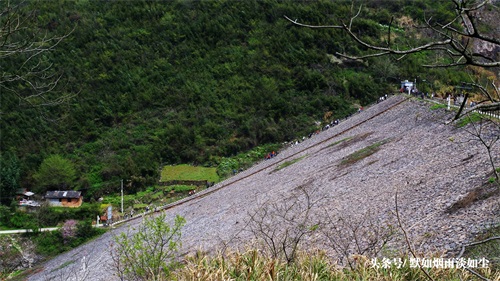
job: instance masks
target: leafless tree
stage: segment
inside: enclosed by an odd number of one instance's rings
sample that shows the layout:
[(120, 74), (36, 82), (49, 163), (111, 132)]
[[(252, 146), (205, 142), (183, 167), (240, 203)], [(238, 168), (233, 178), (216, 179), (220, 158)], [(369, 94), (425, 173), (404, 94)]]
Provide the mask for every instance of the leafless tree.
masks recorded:
[(72, 33), (75, 27), (73, 27), (62, 35), (58, 35), (39, 23), (37, 11), (33, 8), (33, 1), (17, 1), (3, 0), (0, 6), (0, 62), (0, 88), (2, 95), (12, 94), (18, 97), (21, 104), (26, 104), (33, 107), (61, 104), (73, 96), (69, 94), (47, 95), (54, 90), (61, 80), (61, 74), (53, 71), (52, 64), (47, 58), (47, 54), (52, 51)]
[(464, 100), (457, 113), (453, 120), (457, 120), (461, 117), (473, 111), (477, 111), (477, 110), (485, 112), (491, 112), (500, 111), (499, 105), (500, 99), (500, 89), (496, 86), (494, 82), (491, 83), (492, 88), (490, 88), (479, 83), (471, 82), (473, 83), (468, 83), (472, 88), (477, 90), (483, 97), (487, 98), (481, 102), (476, 106), (472, 107), (464, 111), (467, 100), (468, 95), (465, 96)]
[[(378, 45), (367, 41), (357, 34), (353, 28), (353, 24), (363, 12), (362, 5), (358, 7), (351, 5), (351, 15), (347, 21), (340, 20), (336, 25), (311, 25), (294, 20), (285, 15), (286, 19), (295, 25), (310, 28), (323, 28), (338, 29), (344, 31), (353, 41), (369, 50), (367, 54), (356, 56), (337, 52), (336, 55), (344, 58), (356, 60), (391, 55), (399, 56), (398, 60), (408, 55), (425, 51), (431, 51), (441, 53), (450, 58), (450, 62), (424, 65), (429, 67), (477, 66), (489, 68), (500, 67), (498, 52), (500, 48), (500, 37), (487, 35), (481, 27), (485, 24), (481, 19), (481, 12), (488, 8), (495, 18), (500, 15), (498, 6), (493, 5), (490, 0), (450, 0), (455, 6), (455, 15), (453, 19), (447, 22), (438, 22), (431, 17), (423, 19), (424, 25), (415, 27), (425, 29), (429, 34), (433, 34), (432, 40), (417, 46), (396, 46), (391, 42), (392, 34), (392, 19), (388, 29), (387, 42), (382, 42)], [(482, 89), (481, 92), (488, 103), (479, 105), (478, 109), (485, 111), (500, 110), (500, 98), (497, 90), (497, 95), (492, 95)], [(494, 51), (489, 54), (479, 51), (474, 47), (478, 43), (487, 46)]]
[[(417, 258), (417, 255), (412, 244), (410, 240), (406, 229), (401, 218), (398, 206), (398, 187), (396, 186), (395, 194), (394, 198), (395, 204), (395, 211), (396, 217), (398, 224), (398, 226), (402, 231), (407, 247), (411, 254), (414, 258)], [(419, 268), (422, 273), (426, 276), (428, 280), (433, 281), (435, 281), (423, 267), (420, 264), (418, 268)]]
[[(408, 55), (426, 51), (430, 51), (443, 54), (450, 59), (448, 63), (427, 64), (426, 67), (445, 67), (470, 66), (497, 69), (500, 65), (500, 40), (498, 36), (488, 34), (483, 30), (495, 30), (496, 26), (488, 26), (491, 28), (484, 28), (489, 25), (481, 19), (486, 11), (494, 18), (500, 17), (500, 8), (488, 0), (450, 0), (454, 5), (454, 18), (446, 22), (438, 22), (431, 17), (423, 19), (424, 26), (413, 26), (427, 32), (430, 41), (420, 45), (407, 47), (394, 45), (391, 41), (392, 21), (388, 29), (387, 42), (382, 42), (378, 45), (371, 43), (357, 35), (353, 27), (354, 22), (362, 15), (362, 5), (356, 8), (353, 1), (351, 7), (351, 15), (347, 21), (340, 20), (340, 24), (332, 25), (309, 25), (293, 20), (285, 15), (286, 19), (295, 25), (310, 28), (330, 28), (342, 30), (355, 42), (368, 50), (367, 54), (356, 56), (337, 52), (336, 55), (347, 59), (361, 60), (367, 58), (394, 55), (399, 56), (398, 60)], [(474, 108), (466, 110), (468, 94), (466, 94), (456, 115), (448, 123), (455, 121), (467, 115), (473, 110), (478, 110), (482, 112), (500, 112), (500, 92), (496, 81), (490, 81), (491, 86), (480, 83), (471, 78), (469, 86), (479, 92), (482, 99)], [(491, 147), (495, 144), (496, 140), (492, 143), (485, 142), (481, 133), (477, 131), (472, 133), (485, 147), (492, 162)], [(488, 53), (477, 50), (476, 45), (482, 45), (493, 51)], [(493, 163), (494, 174), (498, 178), (498, 174)]]
[(497, 143), (500, 139), (500, 123), (486, 117), (481, 116), (479, 120), (473, 120), (473, 117), (470, 116), (472, 112), (468, 112), (465, 118), (469, 120), (469, 126), (465, 126), (464, 130), (469, 133), (472, 137), (469, 141), (475, 141), (480, 142), (482, 146), (486, 149), (489, 161), (491, 165), (496, 182), (500, 184), (499, 174), (497, 170), (497, 166), (495, 164), (495, 155), (494, 151), (498, 151), (498, 149), (495, 149)]
[(289, 197), (277, 202), (266, 201), (254, 212), (250, 214), (250, 218), (248, 224), (248, 228), (255, 238), (264, 242), (265, 247), (273, 258), (282, 258), (289, 263), (293, 263), (300, 245), (302, 244), (306, 237), (319, 228), (320, 224), (318, 217), (314, 215), (314, 209), (319, 201), (313, 193), (309, 184), (305, 184), (296, 188), (296, 190)]
[(364, 255), (372, 257), (376, 257), (379, 252), (394, 238), (395, 228), (389, 225), (384, 225), (375, 218), (368, 212), (359, 216), (344, 216), (342, 211), (324, 211), (325, 217), (323, 220), (323, 226), (321, 230), (327, 241), (327, 246), (336, 252), (340, 264), (348, 265), (353, 269), (356, 265), (354, 257), (357, 255)]

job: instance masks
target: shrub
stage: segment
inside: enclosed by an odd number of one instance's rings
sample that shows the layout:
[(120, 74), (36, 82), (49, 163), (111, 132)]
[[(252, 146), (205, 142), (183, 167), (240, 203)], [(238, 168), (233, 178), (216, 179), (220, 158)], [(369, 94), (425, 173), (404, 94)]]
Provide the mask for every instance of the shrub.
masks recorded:
[(126, 233), (122, 233), (114, 238), (114, 243), (111, 247), (111, 255), (113, 262), (113, 268), (120, 279), (133, 280), (167, 280), (170, 275), (171, 270), (177, 267), (174, 258), (181, 244), (180, 240), (181, 236), (181, 229), (185, 222), (184, 217), (176, 216), (173, 226), (165, 221), (166, 215), (162, 214), (153, 218), (145, 219), (134, 234)]
[(86, 240), (95, 236), (99, 234), (104, 231), (104, 230), (93, 227), (91, 222), (90, 220), (86, 220), (84, 221), (80, 221), (76, 226), (76, 235), (78, 238), (82, 238)]
[(29, 214), (25, 213), (21, 211), (16, 211), (10, 218), (9, 222), (12, 227), (22, 229), (26, 228), (31, 229), (33, 225), (31, 220)]
[(65, 251), (67, 246), (65, 246), (60, 242), (64, 240), (63, 239), (62, 232), (58, 231), (52, 231), (48, 232), (42, 232), (37, 235), (34, 239), (37, 245), (36, 247), (36, 251), (41, 254), (50, 256), (54, 256)]

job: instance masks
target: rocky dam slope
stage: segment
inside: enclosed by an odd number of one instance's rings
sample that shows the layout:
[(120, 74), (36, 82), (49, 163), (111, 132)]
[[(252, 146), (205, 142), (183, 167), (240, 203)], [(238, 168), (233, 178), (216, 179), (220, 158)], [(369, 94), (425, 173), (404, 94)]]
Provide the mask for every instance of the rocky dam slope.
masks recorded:
[[(425, 255), (455, 256), (462, 244), (469, 242), (484, 229), (500, 222), (500, 208), (498, 192), (487, 184), (492, 171), (486, 150), (472, 135), (462, 128), (445, 124), (454, 114), (443, 109), (430, 110), (432, 103), (403, 96), (395, 96), (370, 107), (335, 126), (282, 151), (278, 155), (236, 175), (165, 210), (169, 220), (176, 215), (182, 215), (187, 222), (182, 231), (182, 255), (198, 251), (215, 252), (224, 248), (241, 248), (252, 243), (267, 248), (259, 240), (264, 234), (274, 233), (277, 238), (280, 231), (289, 229), (290, 233), (305, 232), (300, 245), (302, 249), (322, 248), (340, 263), (345, 263), (348, 256), (355, 253), (386, 255), (391, 251), (405, 250), (407, 246), (400, 229), (405, 229), (414, 250)], [(113, 235), (128, 230), (132, 232), (142, 219), (137, 218), (110, 231), (96, 240), (57, 257), (45, 263), (42, 270), (32, 275), (28, 280), (110, 280), (114, 278), (109, 249)], [(492, 151), (497, 164), (500, 160), (500, 148)]]

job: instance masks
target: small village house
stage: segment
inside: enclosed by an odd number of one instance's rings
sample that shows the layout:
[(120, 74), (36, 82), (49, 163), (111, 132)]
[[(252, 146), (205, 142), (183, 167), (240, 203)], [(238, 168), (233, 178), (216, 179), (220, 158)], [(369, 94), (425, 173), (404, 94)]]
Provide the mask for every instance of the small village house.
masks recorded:
[(82, 204), (83, 200), (83, 196), (82, 196), (80, 191), (47, 191), (46, 195), (45, 196), (46, 201), (52, 206), (67, 207), (80, 207)]
[(16, 202), (17, 200), (19, 206), (26, 207), (39, 207), (40, 203), (39, 202), (34, 200), (33, 197), (36, 194), (26, 189), (22, 188), (23, 189), (18, 189), (16, 192)]
[(15, 197), (16, 201), (19, 201), (23, 199), (27, 199), (31, 196), (35, 194), (34, 193), (25, 188), (20, 188), (16, 190), (16, 194)]

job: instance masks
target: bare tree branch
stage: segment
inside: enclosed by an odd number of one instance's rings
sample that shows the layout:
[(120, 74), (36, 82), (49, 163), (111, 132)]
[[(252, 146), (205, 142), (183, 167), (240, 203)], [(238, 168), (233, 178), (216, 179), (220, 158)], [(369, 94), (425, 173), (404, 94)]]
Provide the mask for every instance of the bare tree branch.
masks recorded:
[[(396, 185), (395, 195), (395, 199), (394, 197), (395, 203), (395, 209), (398, 225), (402, 231), (408, 248), (410, 252), (414, 258), (418, 258), (417, 257), (414, 251), (406, 230), (402, 223), (402, 221), (400, 217), (398, 203), (398, 188)], [(430, 281), (434, 280), (423, 267), (419, 265), (419, 268)]]
[[(489, 242), (489, 241), (498, 240), (500, 239), (500, 236), (495, 236), (480, 241), (474, 242), (467, 244), (462, 245), (462, 247), (461, 251), (456, 259), (460, 259), (463, 255), (465, 251), (466, 247), (468, 247), (483, 244)], [(465, 267), (465, 269), (473, 274), (482, 280), (483, 280), (490, 281), (488, 280), (490, 279), (486, 278), (475, 271), (468, 267)]]
[(77, 26), (73, 26), (61, 35), (39, 27), (36, 10), (28, 8), (34, 4), (28, 1), (14, 2), (6, 0), (0, 9), (0, 60), (2, 60), (2, 67), (0, 67), (0, 86), (4, 95), (13, 94), (19, 99), (20, 104), (24, 103), (31, 107), (55, 105), (65, 102), (75, 95), (69, 94), (55, 94), (49, 97), (48, 92), (54, 92), (55, 88), (61, 81), (62, 74), (53, 71), (52, 64), (45, 58), (45, 54), (52, 52), (65, 40), (72, 34)]
[[(446, 23), (433, 22), (432, 17), (424, 19), (425, 25), (417, 28), (429, 30), (436, 37), (430, 41), (417, 46), (405, 48), (391, 47), (391, 26), (389, 26), (388, 39), (386, 46), (372, 44), (358, 36), (353, 29), (353, 22), (361, 14), (361, 4), (356, 14), (352, 15), (347, 26), (344, 22), (340, 25), (309, 25), (291, 19), (287, 16), (283, 16), (294, 25), (310, 28), (332, 28), (344, 31), (354, 42), (370, 51), (369, 53), (361, 55), (353, 55), (336, 52), (337, 56), (352, 60), (359, 60), (390, 55), (397, 55), (399, 60), (408, 55), (428, 51), (443, 53), (449, 57), (449, 62), (430, 64), (424, 64), (423, 67), (436, 68), (441, 68), (461, 66), (475, 66), (491, 68), (500, 66), (498, 54), (486, 55), (474, 50), (474, 43), (479, 42), (493, 45), (495, 49), (500, 49), (500, 38), (489, 36), (480, 31), (477, 13), (488, 7), (497, 11), (498, 7), (490, 4), (488, 0), (451, 0), (455, 7), (455, 17)], [(497, 86), (492, 82), (494, 94), (478, 83), (469, 83), (478, 90), (488, 103), (480, 104), (473, 109), (464, 110), (467, 100), (466, 96), (459, 111), (449, 123), (459, 118), (473, 110), (490, 111), (500, 110), (500, 96)], [(351, 4), (351, 12), (355, 8)], [(457, 25), (463, 26), (458, 30)]]
[(300, 246), (305, 238), (319, 228), (320, 222), (312, 214), (313, 210), (317, 204), (322, 198), (317, 199), (318, 196), (309, 188), (309, 184), (297, 187), (297, 191), (289, 197), (277, 202), (265, 202), (259, 209), (254, 212), (249, 214), (248, 231), (256, 238), (265, 244), (266, 249), (273, 258), (282, 258), (288, 263), (293, 263), (295, 259)]
[(365, 255), (375, 257), (394, 237), (395, 232), (392, 226), (388, 225), (382, 225), (380, 221), (371, 215), (369, 211), (359, 216), (343, 216), (343, 212), (339, 210), (332, 212), (332, 210), (324, 210), (322, 219), (323, 223), (321, 231), (328, 242), (328, 246), (338, 254), (339, 264), (346, 264), (352, 269), (356, 268), (356, 258), (352, 259), (357, 255)]
[(496, 240), (500, 240), (500, 236), (494, 236), (480, 241), (474, 242), (468, 244), (462, 245), (462, 249), (457, 258), (458, 259), (462, 257), (465, 251), (466, 247), (469, 247), (486, 243), (490, 241)]
[[(390, 47), (390, 44), (386, 47), (374, 45), (362, 39), (353, 31), (352, 26), (353, 22), (359, 15), (361, 11), (361, 6), (356, 14), (350, 18), (348, 26), (343, 23), (340, 25), (310, 25), (293, 20), (285, 15), (284, 17), (293, 24), (298, 26), (310, 28), (329, 28), (340, 29), (347, 33), (351, 39), (360, 45), (376, 53), (361, 55), (353, 55), (337, 53), (337, 55), (350, 59), (363, 59), (387, 55), (406, 55), (421, 52), (426, 50), (437, 51), (444, 51), (454, 58), (454, 62), (442, 64), (424, 65), (428, 67), (445, 67), (465, 65), (471, 65), (487, 67), (496, 67), (500, 66), (500, 61), (496, 58), (491, 58), (472, 51), (470, 44), (473, 40), (480, 40), (495, 45), (500, 45), (500, 39), (486, 35), (480, 32), (477, 26), (476, 17), (472, 14), (489, 4), (487, 0), (476, 3), (472, 0), (452, 0), (455, 5), (455, 9), (456, 17), (449, 22), (432, 24), (431, 18), (425, 20), (425, 27), (443, 39), (436, 40), (403, 50)], [(465, 26), (463, 31), (458, 30), (452, 25), (459, 21)]]
[(312, 28), (327, 29), (335, 28), (339, 29), (343, 29), (343, 26), (341, 25), (320, 25), (322, 26), (304, 24), (297, 21), (298, 19), (293, 20), (285, 15), (284, 14), (284, 18), (296, 25), (304, 27)]
[(465, 95), (464, 100), (459, 110), (453, 119), (452, 119), (446, 123), (450, 123), (459, 119), (464, 116), (465, 116), (475, 111), (486, 112), (491, 112), (500, 111), (500, 93), (498, 87), (496, 87), (494, 83), (492, 83), (493, 89), (492, 93), (484, 86), (479, 83), (471, 82), (473, 83), (466, 83), (466, 85), (470, 86), (480, 91), (481, 95), (486, 98), (484, 101), (482, 101), (477, 105), (468, 109), (469, 110), (464, 110), (465, 106), (468, 96), (468, 94)]
[(494, 148), (495, 144), (500, 140), (500, 123), (498, 123), (486, 118), (481, 118), (477, 123), (473, 121), (469, 113), (466, 118), (469, 118), (470, 124), (471, 129), (464, 127), (464, 130), (470, 134), (474, 138), (472, 140), (480, 142), (486, 150), (492, 170), (494, 176), (497, 182), (500, 183), (500, 178), (499, 174), (496, 169), (494, 153), (495, 149)]
[[(349, 22), (349, 30), (352, 30), (352, 24), (355, 18), (356, 19), (358, 17), (361, 12), (362, 8), (362, 5), (360, 5), (358, 10), (356, 14), (352, 17), (351, 18)], [(351, 7), (351, 12), (353, 11), (354, 7), (354, 2), (352, 2)]]

